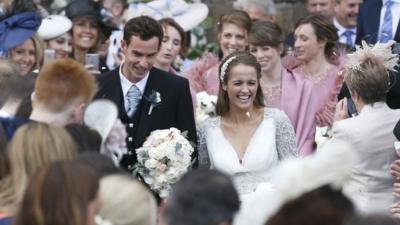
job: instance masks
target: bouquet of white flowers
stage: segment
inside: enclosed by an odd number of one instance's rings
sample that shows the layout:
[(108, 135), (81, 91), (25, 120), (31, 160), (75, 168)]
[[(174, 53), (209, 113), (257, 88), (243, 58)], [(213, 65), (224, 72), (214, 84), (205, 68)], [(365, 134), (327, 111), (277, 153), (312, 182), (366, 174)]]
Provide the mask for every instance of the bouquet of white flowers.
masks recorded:
[(137, 157), (137, 162), (135, 171), (139, 174), (150, 187), (154, 191), (158, 193), (160, 197), (164, 198), (168, 196), (171, 188), (171, 185), (177, 182), (188, 170), (191, 165), (191, 155), (194, 150), (192, 146), (189, 142), (179, 130), (175, 128), (169, 128), (171, 129), (157, 130), (153, 131), (144, 143), (141, 148), (136, 149)]
[(204, 91), (197, 93), (196, 97), (197, 101), (196, 112), (196, 121), (197, 125), (199, 125), (208, 118), (216, 115), (215, 112), (215, 108), (217, 100), (217, 96), (211, 95), (209, 95)]

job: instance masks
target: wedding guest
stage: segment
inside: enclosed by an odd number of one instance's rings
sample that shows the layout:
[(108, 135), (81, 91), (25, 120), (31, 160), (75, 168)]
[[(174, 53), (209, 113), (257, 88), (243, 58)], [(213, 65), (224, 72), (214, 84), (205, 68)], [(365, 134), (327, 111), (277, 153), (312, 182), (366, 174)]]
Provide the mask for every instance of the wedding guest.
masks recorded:
[(351, 96), (359, 115), (355, 117), (348, 118), (347, 99), (340, 100), (336, 108), (335, 122), (332, 129), (333, 135), (332, 139), (328, 142), (333, 145), (338, 141), (346, 141), (349, 145), (348, 151), (354, 151), (357, 155), (357, 160), (352, 167), (351, 180), (345, 184), (343, 190), (352, 200), (355, 203), (357, 210), (363, 213), (381, 213), (388, 214), (391, 205), (399, 201), (398, 197), (392, 195), (395, 178), (389, 174), (388, 169), (391, 163), (398, 158), (393, 143), (397, 140), (392, 131), (400, 117), (400, 110), (393, 110), (389, 108), (385, 102), (387, 91), (389, 87), (389, 81), (388, 70), (392, 70), (397, 61), (396, 55), (392, 54), (389, 46), (385, 46), (379, 43), (372, 47), (365, 45), (363, 49), (359, 49), (353, 54), (349, 55), (349, 60), (346, 66), (346, 73), (345, 80), (350, 90)]
[(374, 44), (378, 42), (385, 43), (391, 40), (398, 42), (400, 42), (400, 15), (400, 2), (396, 0), (378, 0), (374, 1), (366, 1), (360, 6), (357, 23), (357, 34), (355, 43), (359, 46), (364, 39), (367, 43)]
[[(186, 37), (185, 33), (183, 29), (174, 19), (170, 18), (164, 18), (158, 21), (163, 28), (164, 34), (159, 53), (157, 54), (154, 66), (155, 67), (161, 70), (163, 70), (172, 74), (178, 75), (182, 72), (178, 66), (174, 65), (177, 59), (182, 52), (184, 47), (186, 44)], [(191, 89), (191, 94), (194, 111), (196, 108), (197, 101), (196, 97), (196, 93)]]
[[(245, 50), (248, 44), (247, 40), (248, 32), (250, 31), (252, 20), (246, 12), (239, 10), (232, 10), (225, 13), (221, 16), (217, 25), (217, 38), (220, 50), (222, 54), (221, 57), (223, 59), (232, 53)], [(220, 65), (218, 56), (211, 53), (205, 53), (202, 58), (193, 63), (186, 75), (190, 81), (190, 85), (196, 93), (204, 91), (211, 95), (217, 95), (219, 87), (218, 70), (219, 65)]]
[(43, 56), (44, 45), (37, 35), (35, 35), (25, 40), (20, 44), (9, 50), (8, 57), (19, 66), (20, 71), (23, 76), (30, 75), (36, 70), (40, 69), (40, 63)]
[(205, 121), (203, 126), (200, 130), (199, 151), (199, 158), (200, 164), (222, 171), (231, 176), (240, 195), (243, 200), (252, 194), (258, 185), (269, 181), (270, 172), (280, 161), (286, 158), (297, 156), (296, 144), (294, 131), (290, 121), (284, 112), (277, 109), (265, 107), (263, 94), (260, 86), (261, 68), (255, 57), (245, 52), (238, 52), (230, 55), (223, 60), (219, 68), (220, 87), (216, 107), (217, 117)]
[(304, 156), (314, 152), (315, 122), (316, 112), (313, 99), (313, 83), (299, 74), (282, 66), (281, 56), (284, 55), (283, 33), (280, 27), (276, 24), (270, 22), (256, 21), (253, 25), (249, 34), (249, 49), (251, 54), (255, 56), (261, 67), (261, 74), (260, 83), (264, 96), (265, 104), (270, 107), (281, 109), (287, 114), (295, 130), (297, 142), (297, 148), (299, 155)]
[(295, 27), (295, 56), (296, 60), (293, 62), (287, 61), (288, 66), (293, 72), (302, 76), (314, 83), (314, 90), (316, 98), (313, 105), (317, 111), (314, 126), (332, 126), (334, 114), (338, 95), (342, 85), (343, 77), (340, 71), (344, 57), (341, 52), (336, 52), (336, 45), (338, 38), (335, 26), (326, 18), (319, 15), (311, 15), (298, 21)]
[(97, 2), (89, 0), (74, 0), (67, 5), (65, 9), (65, 14), (72, 22), (72, 31), (73, 53), (73, 58), (85, 66), (85, 58), (87, 53), (97, 53), (99, 47), (102, 40), (101, 36), (104, 32), (103, 28), (102, 19), (100, 12), (100, 4)]
[(85, 125), (76, 123), (66, 124), (65, 128), (74, 140), (76, 144), (78, 147), (78, 152), (81, 153), (89, 151), (98, 152), (100, 152), (101, 145), (102, 143), (102, 139), (100, 135), (96, 130), (92, 129)]
[(301, 195), (301, 196), (287, 202), (267, 221), (265, 225), (318, 225), (322, 224), (327, 225), (342, 225), (354, 212), (354, 208), (352, 203), (349, 198), (344, 195), (340, 190), (336, 190), (329, 185), (324, 185)]
[(0, 26), (3, 32), (0, 32), (0, 39), (2, 40), (0, 44), (0, 54), (5, 55), (18, 65), (22, 75), (26, 75), (31, 74), (34, 70), (39, 68), (43, 53), (43, 44), (39, 38), (35, 34), (41, 22), (40, 16), (35, 12), (25, 12), (13, 15), (0, 21)]
[(334, 6), (335, 16), (333, 20), (334, 25), (337, 29), (337, 31), (339, 38), (339, 42), (348, 46), (349, 47), (353, 47), (355, 44), (356, 35), (357, 27), (357, 18), (359, 10), (359, 6), (363, 3), (363, 0), (334, 0)]
[[(155, 60), (160, 48), (163, 37), (163, 33), (161, 25), (155, 20), (146, 16), (142, 16), (131, 19), (127, 22), (124, 29), (124, 35), (122, 43), (122, 50), (125, 55), (125, 61), (121, 66), (107, 73), (100, 75), (98, 80), (100, 85), (100, 89), (95, 98), (105, 98), (115, 102), (119, 112), (119, 117), (126, 126), (128, 135), (127, 141), (128, 153), (123, 158), (120, 164), (122, 168), (132, 171), (137, 160), (135, 149), (142, 146), (147, 136), (154, 130), (175, 127), (180, 130), (189, 132), (187, 137), (191, 142), (196, 143), (196, 132), (193, 112), (192, 101), (190, 96), (189, 83), (185, 78), (178, 76), (172, 76), (166, 72), (153, 67)], [(193, 159), (197, 159), (197, 151), (192, 154)]]
[(177, 58), (181, 52), (182, 47), (185, 46), (186, 41), (186, 37), (185, 33), (183, 29), (174, 19), (170, 18), (164, 18), (158, 21), (161, 25), (163, 29), (164, 34), (160, 49), (156, 57), (154, 65), (157, 68), (171, 73), (172, 74), (177, 74), (180, 72), (179, 68), (174, 67), (174, 63)]
[(246, 11), (252, 20), (253, 21), (267, 21), (276, 22), (276, 9), (275, 4), (273, 0), (236, 0), (233, 4), (234, 8), (237, 9)]
[(17, 65), (8, 59), (0, 59), (0, 98), (2, 101), (0, 109), (0, 124), (2, 130), (2, 135), (7, 141), (11, 139), (13, 135), (17, 128), (27, 122), (28, 122), (28, 117), (22, 117), (17, 115), (17, 112), (22, 103), (23, 99), (30, 96), (33, 90), (34, 84), (34, 79), (31, 79), (31, 77), (26, 77), (22, 76), (19, 70)]
[(83, 112), (86, 106), (92, 99), (97, 90), (97, 87), (95, 79), (84, 67), (76, 61), (68, 58), (55, 60), (45, 65), (41, 71), (36, 81), (34, 93), (32, 100), (33, 111), (30, 117), (31, 120), (54, 124), (61, 125), (63, 126), (69, 123), (78, 123), (82, 122)]
[(20, 13), (29, 12), (37, 12), (37, 7), (33, 0), (7, 0), (6, 1), (2, 1), (2, 6), (1, 4), (2, 11), (3, 11), (1, 16), (0, 14), (0, 20), (4, 20), (3, 19)]
[(313, 15), (321, 15), (326, 17), (327, 19), (332, 20), (335, 14), (334, 9), (334, 1), (337, 1), (335, 0), (307, 0), (306, 3), (306, 8), (309, 13)]
[(8, 142), (11, 138), (18, 127), (26, 122), (28, 118), (23, 118), (15, 117), (15, 113), (21, 102), (23, 97), (30, 94), (24, 78), (20, 74), (17, 67), (14, 63), (9, 60), (5, 59), (0, 59), (0, 97), (2, 105), (0, 109), (0, 180), (9, 173), (8, 163), (6, 153), (6, 146)]
[(166, 204), (165, 213), (165, 217), (167, 225), (183, 225), (187, 224), (198, 225), (209, 224), (211, 225), (224, 224), (231, 225), (235, 214), (239, 209), (240, 204), (237, 192), (230, 178), (226, 175), (224, 173), (213, 170), (197, 169), (188, 173), (174, 186), (173, 191)]
[(19, 207), (23, 194), (29, 179), (37, 170), (50, 163), (56, 161), (72, 159), (76, 154), (76, 146), (72, 139), (64, 128), (40, 123), (29, 123), (19, 128), (9, 145), (7, 151), (8, 161), (10, 169), (9, 175), (0, 181), (0, 213), (10, 216), (14, 216), (18, 207)]
[(110, 175), (104, 177), (100, 180), (99, 199), (100, 206), (99, 211), (99, 216), (101, 221), (108, 221), (114, 225), (127, 225), (131, 224), (150, 225), (157, 225), (157, 206), (156, 201), (152, 193), (141, 183), (128, 175)]
[(42, 20), (42, 22), (38, 30), (38, 36), (44, 40), (46, 45), (46, 48), (54, 50), (55, 54), (53, 59), (57, 59), (66, 58), (70, 56), (72, 52), (72, 37), (71, 32), (72, 24), (71, 20), (64, 16), (60, 15), (50, 15)]
[(98, 210), (99, 206), (98, 196), (99, 182), (95, 173), (90, 167), (82, 163), (74, 162), (55, 162), (37, 171), (30, 180), (13, 224), (18, 225), (23, 225), (27, 224), (36, 225), (91, 225), (95, 224), (95, 216)]

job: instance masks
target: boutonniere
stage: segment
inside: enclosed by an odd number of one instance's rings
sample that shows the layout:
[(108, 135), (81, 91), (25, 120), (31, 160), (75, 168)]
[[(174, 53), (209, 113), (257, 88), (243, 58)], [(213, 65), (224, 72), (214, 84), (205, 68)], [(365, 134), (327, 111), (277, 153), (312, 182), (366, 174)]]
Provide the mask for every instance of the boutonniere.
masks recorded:
[(150, 104), (150, 108), (148, 112), (148, 115), (151, 115), (153, 108), (158, 107), (161, 103), (161, 97), (160, 93), (154, 90), (152, 90), (151, 94), (148, 96), (144, 96), (144, 97)]

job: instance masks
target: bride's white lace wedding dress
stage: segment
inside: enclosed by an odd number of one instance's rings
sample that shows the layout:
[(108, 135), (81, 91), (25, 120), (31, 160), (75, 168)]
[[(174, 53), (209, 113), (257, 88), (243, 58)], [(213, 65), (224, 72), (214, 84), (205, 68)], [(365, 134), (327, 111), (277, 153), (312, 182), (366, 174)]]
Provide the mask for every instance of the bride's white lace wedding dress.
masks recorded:
[(200, 165), (208, 166), (226, 173), (232, 176), (236, 188), (242, 198), (254, 192), (259, 184), (268, 182), (271, 169), (281, 160), (287, 157), (296, 157), (297, 155), (294, 129), (293, 128), (290, 121), (284, 112), (277, 109), (269, 108), (264, 108), (264, 118), (250, 140), (242, 160), (240, 161), (236, 152), (230, 142), (226, 139), (220, 126), (221, 117), (215, 117), (207, 120), (199, 130), (199, 161)]

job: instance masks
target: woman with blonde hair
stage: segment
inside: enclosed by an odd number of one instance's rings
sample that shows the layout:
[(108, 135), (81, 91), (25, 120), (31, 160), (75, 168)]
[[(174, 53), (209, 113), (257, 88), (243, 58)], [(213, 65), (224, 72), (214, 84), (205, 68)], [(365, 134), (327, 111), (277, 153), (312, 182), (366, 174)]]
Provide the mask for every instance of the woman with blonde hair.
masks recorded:
[(28, 224), (33, 225), (95, 225), (94, 219), (99, 206), (98, 199), (98, 194), (99, 182), (95, 172), (90, 166), (80, 162), (71, 161), (69, 162), (55, 162), (42, 168), (34, 174), (30, 180), (25, 192), (15, 220), (14, 225), (24, 225)]
[(19, 205), (26, 187), (29, 177), (40, 168), (52, 162), (72, 159), (76, 154), (76, 147), (74, 142), (71, 137), (64, 128), (42, 123), (28, 123), (17, 130), (14, 137), (10, 143), (6, 152), (11, 173), (0, 181), (0, 213), (10, 216), (14, 215)]
[(154, 197), (150, 191), (138, 181), (127, 175), (110, 175), (102, 178), (100, 181), (99, 197), (100, 201), (99, 216), (96, 222), (107, 221), (111, 224), (116, 225), (155, 225), (157, 216), (157, 206)]

